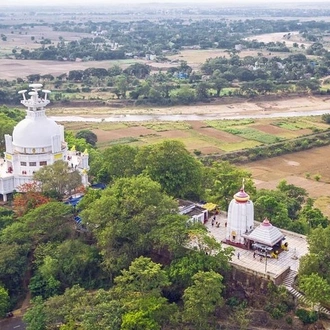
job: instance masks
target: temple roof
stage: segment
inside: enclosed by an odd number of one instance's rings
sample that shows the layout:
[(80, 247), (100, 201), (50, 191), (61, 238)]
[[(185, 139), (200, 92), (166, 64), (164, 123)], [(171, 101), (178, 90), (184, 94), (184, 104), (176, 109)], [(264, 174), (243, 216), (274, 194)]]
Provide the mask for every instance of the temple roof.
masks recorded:
[(241, 190), (234, 195), (234, 200), (235, 198), (236, 202), (242, 203), (246, 203), (249, 199), (250, 198), (248, 194), (244, 191), (244, 186), (240, 189)]
[(267, 218), (247, 236), (252, 241), (256, 242), (261, 243), (268, 246), (272, 246), (274, 245), (284, 238), (284, 236), (280, 230), (272, 225)]

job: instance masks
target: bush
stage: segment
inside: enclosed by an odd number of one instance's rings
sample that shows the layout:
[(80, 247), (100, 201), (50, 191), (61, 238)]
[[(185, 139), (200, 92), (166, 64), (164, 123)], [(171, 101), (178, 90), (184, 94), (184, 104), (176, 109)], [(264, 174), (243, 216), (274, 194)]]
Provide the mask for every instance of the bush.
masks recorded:
[(330, 114), (329, 113), (327, 114), (323, 114), (322, 117), (322, 121), (323, 121), (328, 124), (330, 124)]
[(296, 312), (296, 314), (301, 321), (305, 324), (309, 324), (314, 323), (316, 322), (318, 318), (317, 313), (316, 311), (308, 311), (304, 309), (298, 309)]
[(286, 320), (287, 324), (292, 325), (293, 323), (293, 321), (291, 317), (288, 317), (284, 320)]

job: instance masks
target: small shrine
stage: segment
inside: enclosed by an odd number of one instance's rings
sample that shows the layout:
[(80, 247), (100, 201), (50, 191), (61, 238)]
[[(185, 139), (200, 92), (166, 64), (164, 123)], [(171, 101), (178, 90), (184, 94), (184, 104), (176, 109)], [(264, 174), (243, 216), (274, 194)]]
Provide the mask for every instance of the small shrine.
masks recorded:
[(273, 226), (267, 218), (265, 218), (262, 223), (258, 226), (250, 233), (246, 237), (248, 244), (248, 248), (256, 250), (257, 254), (264, 254), (268, 256), (276, 258), (280, 251), (287, 249), (287, 244), (282, 242), (286, 239), (284, 235), (277, 227)]

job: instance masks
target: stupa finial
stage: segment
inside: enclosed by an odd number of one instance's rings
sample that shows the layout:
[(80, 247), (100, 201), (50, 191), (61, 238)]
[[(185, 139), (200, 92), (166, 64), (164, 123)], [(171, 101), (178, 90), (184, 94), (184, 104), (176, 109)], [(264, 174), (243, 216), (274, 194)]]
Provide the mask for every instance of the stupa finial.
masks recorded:
[(242, 189), (244, 192), (245, 184), (245, 178), (243, 178), (242, 181)]
[(30, 94), (30, 98), (26, 98), (25, 92), (26, 94), (27, 90), (22, 90), (17, 93), (22, 94), (23, 98), (24, 99), (20, 102), (29, 109), (28, 110), (36, 111), (37, 110), (42, 109), (50, 102), (47, 98), (47, 95), (51, 92), (48, 90), (42, 90), (44, 94), (44, 98), (41, 98), (38, 93), (41, 89), (42, 85), (43, 84), (30, 84), (29, 87), (33, 90), (28, 93), (29, 96)]

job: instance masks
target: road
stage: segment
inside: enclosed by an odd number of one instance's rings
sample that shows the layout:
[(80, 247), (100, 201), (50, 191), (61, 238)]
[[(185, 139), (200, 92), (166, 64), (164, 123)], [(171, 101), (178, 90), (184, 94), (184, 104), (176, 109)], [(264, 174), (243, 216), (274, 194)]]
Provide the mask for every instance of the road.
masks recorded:
[(24, 330), (26, 329), (26, 325), (25, 325), (20, 317), (12, 317), (14, 318), (3, 319), (5, 320), (0, 320), (0, 330)]

